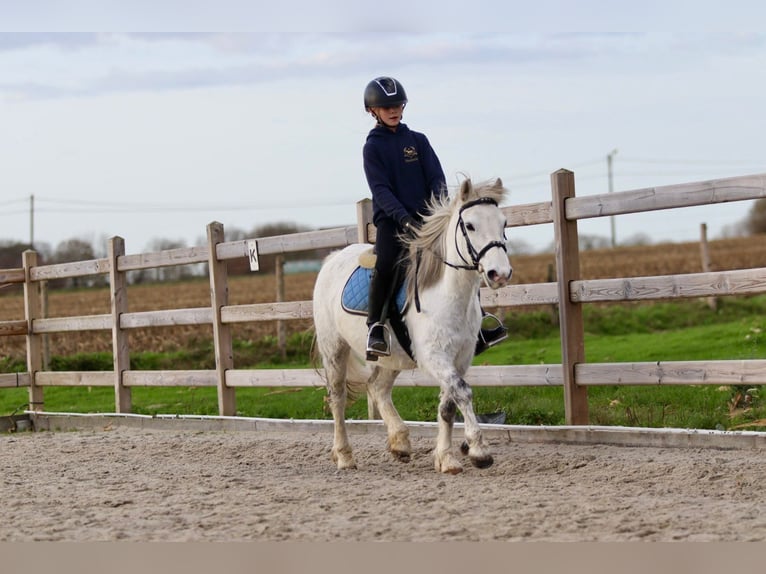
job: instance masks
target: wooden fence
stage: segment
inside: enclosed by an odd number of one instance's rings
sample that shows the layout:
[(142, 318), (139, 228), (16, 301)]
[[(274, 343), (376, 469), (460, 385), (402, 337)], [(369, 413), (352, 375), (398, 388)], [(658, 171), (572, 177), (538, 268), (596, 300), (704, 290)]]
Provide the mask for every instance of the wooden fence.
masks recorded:
[[(25, 319), (0, 321), (0, 336), (27, 335), (27, 373), (0, 374), (0, 387), (28, 387), (30, 410), (43, 411), (45, 386), (102, 386), (115, 388), (115, 413), (131, 413), (131, 388), (139, 386), (216, 386), (220, 416), (236, 415), (236, 388), (323, 386), (321, 376), (312, 369), (265, 370), (237, 369), (233, 361), (231, 325), (244, 322), (304, 319), (312, 316), (311, 301), (228, 305), (226, 260), (248, 257), (248, 240), (225, 242), (223, 225), (216, 222), (207, 225), (207, 245), (126, 256), (123, 238), (111, 238), (107, 258), (53, 265), (38, 265), (36, 252), (25, 251), (21, 269), (0, 270), (0, 283), (24, 283)], [(467, 376), (473, 386), (563, 386), (567, 424), (588, 424), (587, 388), (596, 385), (635, 385), (766, 384), (766, 360), (743, 360), (595, 363), (585, 363), (582, 309), (584, 303), (711, 297), (755, 294), (766, 291), (766, 268), (645, 277), (581, 280), (580, 273), (577, 221), (581, 219), (766, 198), (766, 174), (762, 174), (581, 197), (575, 197), (575, 174), (564, 169), (551, 174), (552, 201), (504, 207), (509, 227), (554, 223), (556, 246), (557, 282), (511, 285), (496, 291), (481, 289), (482, 304), (487, 307), (512, 307), (532, 305), (557, 305), (560, 313), (562, 364), (472, 366)], [(135, 328), (212, 324), (216, 368), (212, 370), (131, 370), (127, 331)], [(128, 313), (127, 271), (195, 263), (208, 263), (211, 299), (209, 307)], [(113, 371), (52, 372), (43, 369), (41, 338), (44, 334), (103, 329), (112, 331)], [(63, 318), (42, 317), (39, 284), (50, 279), (100, 275), (108, 275), (111, 294), (111, 313)], [(341, 247), (357, 241), (374, 241), (370, 202), (366, 199), (358, 203), (358, 225), (354, 226), (257, 239), (257, 251), (262, 255)], [(414, 371), (402, 373), (396, 383), (401, 386), (438, 386), (436, 382)]]

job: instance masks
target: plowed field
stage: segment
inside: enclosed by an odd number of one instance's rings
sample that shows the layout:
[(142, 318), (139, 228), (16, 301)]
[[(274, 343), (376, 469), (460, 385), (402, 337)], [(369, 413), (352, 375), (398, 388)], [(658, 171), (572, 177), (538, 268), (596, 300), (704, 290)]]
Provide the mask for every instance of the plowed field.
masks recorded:
[[(702, 272), (700, 246), (696, 243), (683, 243), (584, 251), (580, 258), (583, 278), (629, 277)], [(129, 311), (139, 311), (209, 307), (209, 286), (207, 278), (183, 282), (133, 285), (128, 288)], [(766, 239), (763, 235), (751, 237), (712, 241), (709, 245), (711, 271), (766, 267)], [(130, 348), (134, 351), (166, 351), (185, 347), (195, 340), (212, 338), (212, 326), (178, 326), (130, 331)], [(50, 291), (48, 316), (55, 317), (104, 314), (110, 313), (109, 291), (105, 288)], [(276, 301), (276, 283), (274, 275), (255, 274), (230, 277), (229, 300), (232, 305)], [(54, 355), (66, 355), (88, 351), (111, 351), (111, 334), (105, 331), (91, 331), (50, 335), (50, 352)], [(555, 277), (555, 261), (553, 253), (537, 255), (511, 257), (514, 268), (513, 284), (548, 282)], [(310, 272), (285, 276), (285, 301), (310, 300), (316, 274)], [(23, 298), (18, 289), (0, 289), (0, 320), (24, 319)], [(257, 340), (277, 332), (273, 321), (234, 325), (234, 337), (243, 340)], [(25, 357), (25, 338), (20, 336), (0, 337), (0, 356)], [(287, 335), (311, 328), (310, 320), (287, 321)]]

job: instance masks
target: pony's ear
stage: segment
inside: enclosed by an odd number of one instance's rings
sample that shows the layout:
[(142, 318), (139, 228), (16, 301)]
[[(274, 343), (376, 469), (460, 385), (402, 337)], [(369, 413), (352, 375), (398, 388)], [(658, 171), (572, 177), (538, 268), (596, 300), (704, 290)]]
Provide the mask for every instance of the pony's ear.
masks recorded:
[[(503, 198), (510, 192), (504, 188), (502, 180), (500, 178), (496, 178), (493, 187), (494, 192), (497, 193), (499, 198)], [(497, 200), (500, 201), (500, 199)]]
[(466, 178), (461, 184), (460, 191), (460, 197), (462, 202), (466, 202), (468, 199), (473, 189), (472, 183), (470, 178)]

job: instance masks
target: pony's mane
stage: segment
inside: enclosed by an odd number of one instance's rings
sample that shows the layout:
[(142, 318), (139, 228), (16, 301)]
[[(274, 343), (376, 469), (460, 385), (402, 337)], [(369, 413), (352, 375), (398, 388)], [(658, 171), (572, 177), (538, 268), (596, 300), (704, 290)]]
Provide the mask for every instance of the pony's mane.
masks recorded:
[(422, 225), (415, 237), (404, 237), (403, 241), (408, 248), (410, 263), (407, 270), (407, 298), (408, 304), (413, 301), (415, 293), (415, 284), (420, 289), (424, 289), (438, 282), (444, 274), (444, 261), (446, 246), (446, 233), (451, 217), (464, 203), (485, 197), (491, 198), (499, 205), (505, 197), (506, 191), (499, 179), (483, 182), (473, 185), (470, 179), (464, 179), (458, 192), (451, 198), (446, 195), (439, 197), (433, 197), (427, 206)]

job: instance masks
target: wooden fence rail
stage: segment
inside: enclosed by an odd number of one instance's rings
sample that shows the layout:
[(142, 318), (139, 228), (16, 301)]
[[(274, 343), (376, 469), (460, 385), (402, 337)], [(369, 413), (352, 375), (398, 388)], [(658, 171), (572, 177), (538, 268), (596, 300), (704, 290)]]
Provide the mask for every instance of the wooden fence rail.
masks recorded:
[[(116, 413), (131, 412), (131, 388), (160, 386), (217, 387), (220, 415), (236, 415), (236, 388), (324, 386), (321, 375), (313, 369), (260, 370), (236, 369), (233, 359), (231, 325), (243, 322), (306, 319), (312, 317), (312, 302), (300, 301), (229, 305), (225, 261), (249, 256), (248, 240), (225, 242), (223, 226), (215, 221), (207, 226), (207, 245), (126, 256), (123, 238), (111, 238), (107, 258), (50, 265), (38, 265), (36, 252), (24, 252), (23, 268), (0, 270), (0, 284), (23, 283), (25, 318), (0, 320), (0, 337), (26, 335), (27, 373), (0, 374), (0, 388), (28, 387), (30, 410), (43, 410), (45, 386), (85, 386), (114, 387)], [(585, 363), (582, 306), (587, 303), (747, 295), (766, 292), (766, 268), (647, 277), (581, 280), (577, 223), (581, 219), (762, 198), (766, 198), (766, 174), (762, 174), (582, 197), (576, 197), (574, 173), (562, 169), (551, 175), (552, 201), (503, 207), (510, 227), (553, 223), (556, 242), (556, 282), (507, 286), (497, 291), (481, 288), (482, 305), (501, 308), (534, 305), (557, 305), (561, 328), (562, 364), (539, 365), (474, 366), (467, 375), (474, 386), (563, 386), (567, 424), (588, 424), (587, 388), (603, 385), (766, 384), (766, 360), (682, 361), (638, 363)], [(138, 371), (130, 369), (129, 329), (182, 325), (211, 325), (213, 336), (216, 368), (208, 370)], [(130, 271), (200, 263), (208, 264), (211, 298), (209, 307), (137, 312), (129, 312), (126, 274)], [(104, 372), (52, 372), (43, 369), (41, 338), (44, 334), (103, 329), (112, 333), (113, 370)], [(42, 316), (40, 286), (51, 279), (108, 275), (112, 312), (105, 314), (51, 318)], [(358, 221), (356, 226), (255, 239), (259, 255), (342, 247), (358, 241), (374, 242), (375, 235), (369, 199), (357, 205)], [(416, 371), (402, 373), (396, 383), (401, 386), (435, 386), (439, 384)]]

